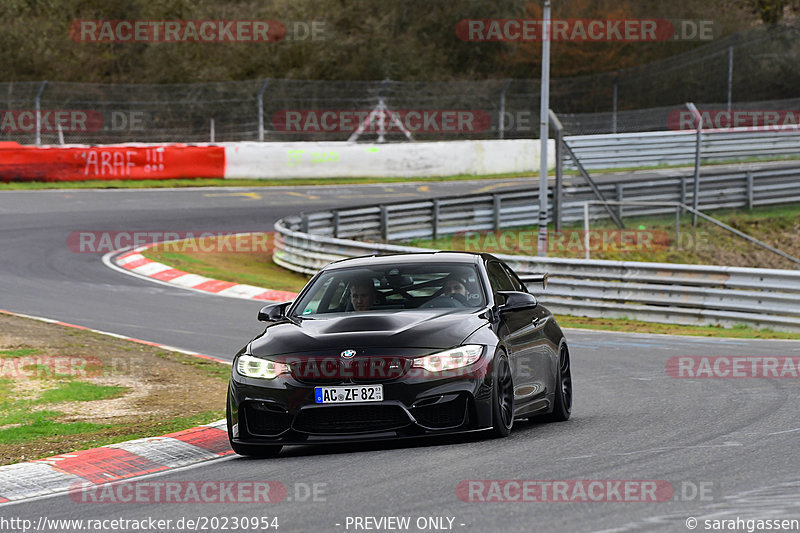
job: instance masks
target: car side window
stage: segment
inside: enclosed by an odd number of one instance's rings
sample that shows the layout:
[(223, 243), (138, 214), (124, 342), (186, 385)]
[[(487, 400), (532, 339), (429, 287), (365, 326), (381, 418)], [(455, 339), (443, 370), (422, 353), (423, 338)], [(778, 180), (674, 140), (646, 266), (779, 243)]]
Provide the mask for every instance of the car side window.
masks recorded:
[(512, 291), (516, 290), (511, 280), (499, 262), (492, 261), (487, 264), (487, 272), (492, 290), (492, 292), (496, 295), (498, 291)]
[(528, 292), (524, 286), (521, 282), (516, 274), (506, 265), (502, 265), (511, 282), (513, 286), (513, 290), (521, 292)]

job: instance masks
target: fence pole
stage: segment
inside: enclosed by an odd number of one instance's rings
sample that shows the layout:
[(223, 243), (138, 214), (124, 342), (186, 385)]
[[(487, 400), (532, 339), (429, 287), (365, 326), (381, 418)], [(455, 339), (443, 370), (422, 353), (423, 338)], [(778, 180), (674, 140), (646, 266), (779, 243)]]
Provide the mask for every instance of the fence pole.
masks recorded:
[(617, 121), (618, 99), (618, 85), (619, 73), (618, 71), (614, 78), (613, 86), (612, 107), (612, 133), (617, 134)]
[(267, 77), (263, 82), (257, 96), (258, 112), (258, 140), (262, 143), (264, 140), (264, 127), (263, 104), (263, 95), (266, 88), (270, 81)]
[(681, 208), (676, 206), (675, 217), (675, 224), (676, 246), (680, 249), (680, 216)]
[(561, 209), (563, 189), (562, 181), (563, 175), (563, 126), (555, 113), (549, 109), (550, 122), (555, 130), (555, 188), (553, 196), (553, 216), (555, 227), (555, 231), (561, 231), (562, 227), (562, 209)]
[(747, 207), (749, 210), (753, 208), (754, 194), (754, 189), (753, 176), (751, 171), (747, 171), (746, 174), (747, 203)]
[(35, 143), (37, 146), (41, 144), (41, 114), (40, 103), (41, 97), (47, 83), (47, 81), (43, 81), (41, 84), (35, 97)]
[(548, 173), (547, 156), (549, 132), (549, 96), (550, 74), (551, 6), (550, 0), (543, 0), (543, 20), (541, 85), (540, 106), (540, 147), (539, 206), (537, 256), (543, 257), (547, 255), (548, 240), (547, 215), (547, 183)]
[(506, 92), (509, 87), (512, 80), (510, 79), (506, 81), (501, 92), (500, 99), (499, 124), (499, 139), (504, 139), (505, 115), (505, 98)]
[(733, 77), (734, 55), (734, 45), (732, 42), (729, 47), (728, 68), (728, 78), (727, 107), (728, 116), (731, 117), (732, 105), (732, 85)]

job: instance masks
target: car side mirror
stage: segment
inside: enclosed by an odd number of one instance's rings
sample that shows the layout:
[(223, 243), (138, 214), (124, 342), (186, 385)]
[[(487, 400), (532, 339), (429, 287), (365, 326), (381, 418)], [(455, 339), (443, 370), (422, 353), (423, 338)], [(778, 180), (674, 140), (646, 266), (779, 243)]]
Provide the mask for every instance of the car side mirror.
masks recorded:
[(498, 294), (504, 297), (505, 303), (498, 306), (498, 311), (501, 312), (513, 311), (527, 309), (531, 309), (537, 306), (538, 302), (535, 296), (529, 293), (513, 291), (498, 291)]
[(258, 321), (265, 322), (276, 322), (284, 318), (286, 309), (293, 302), (289, 301), (265, 306), (258, 312)]

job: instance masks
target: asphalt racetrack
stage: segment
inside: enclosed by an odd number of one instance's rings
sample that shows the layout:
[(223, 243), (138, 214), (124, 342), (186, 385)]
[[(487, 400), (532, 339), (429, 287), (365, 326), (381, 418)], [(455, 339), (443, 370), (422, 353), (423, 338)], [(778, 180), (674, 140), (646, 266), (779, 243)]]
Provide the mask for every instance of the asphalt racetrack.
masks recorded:
[[(691, 379), (670, 377), (665, 369), (668, 359), (679, 356), (800, 356), (800, 342), (691, 338), (569, 330), (575, 396), (572, 420), (557, 424), (518, 422), (510, 438), (498, 440), (478, 435), (401, 443), (287, 447), (277, 459), (255, 460), (232, 456), (127, 482), (279, 482), (287, 491), (273, 503), (197, 503), (78, 501), (66, 493), (3, 506), (4, 518), (105, 520), (95, 531), (134, 531), (110, 520), (172, 520), (169, 527), (155, 530), (233, 530), (231, 519), (276, 518), (279, 532), (392, 531), (530, 532), (535, 531), (708, 531), (716, 520), (741, 520), (740, 531), (747, 531), (747, 520), (800, 519), (797, 449), (800, 441), (800, 388), (798, 379)], [(192, 292), (143, 280), (106, 268), (100, 254), (72, 252), (66, 237), (74, 231), (270, 231), (276, 219), (305, 210), (500, 189), (515, 185), (514, 180), (301, 188), (0, 192), (0, 309), (46, 317), (228, 359), (262, 327), (255, 319), (260, 303)], [(625, 487), (646, 488), (660, 486), (653, 500), (625, 491)], [(559, 497), (542, 497), (542, 487), (568, 486)], [(186, 519), (201, 520), (200, 527), (186, 528)], [(590, 489), (585, 499), (574, 487)], [(523, 496), (522, 486), (535, 488)]]

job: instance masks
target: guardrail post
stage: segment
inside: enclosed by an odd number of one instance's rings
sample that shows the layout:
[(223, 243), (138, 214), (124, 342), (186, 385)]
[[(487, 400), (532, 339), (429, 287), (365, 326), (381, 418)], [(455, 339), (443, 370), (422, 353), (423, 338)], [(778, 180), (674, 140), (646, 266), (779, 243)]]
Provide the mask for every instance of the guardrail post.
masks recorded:
[(384, 242), (388, 240), (388, 211), (386, 205), (380, 205), (380, 226), (381, 238)]
[(685, 180), (682, 176), (680, 179), (680, 198), (679, 200), (681, 204), (686, 204), (686, 182)]
[(676, 243), (676, 247), (680, 248), (680, 216), (681, 208), (676, 206), (675, 217), (675, 229)]
[(304, 233), (309, 233), (309, 221), (308, 217), (305, 213), (301, 213), (301, 231)]
[(584, 239), (585, 255), (585, 259), (590, 260), (590, 247), (589, 224), (589, 203), (584, 201), (584, 209), (583, 207), (584, 215)]
[(440, 199), (434, 199), (432, 206), (432, 237), (434, 241), (438, 239), (439, 227), (439, 221)]
[(623, 184), (618, 183), (616, 186), (616, 193), (617, 201), (620, 202), (617, 206), (617, 215), (621, 221), (623, 215), (623, 205), (620, 203), (624, 201), (624, 194), (623, 190), (624, 188)]
[(338, 210), (333, 211), (333, 234), (334, 238), (338, 238), (339, 237), (339, 233), (340, 215)]
[(753, 184), (754, 186), (752, 172), (748, 171), (746, 173), (746, 181), (747, 203), (747, 207), (750, 211), (753, 207), (753, 203), (754, 195)]
[(493, 201), (493, 226), (495, 231), (498, 231), (500, 229), (500, 225), (501, 219), (500, 221), (501, 212), (500, 214), (501, 205), (501, 201), (499, 195), (493, 193), (492, 197)]

